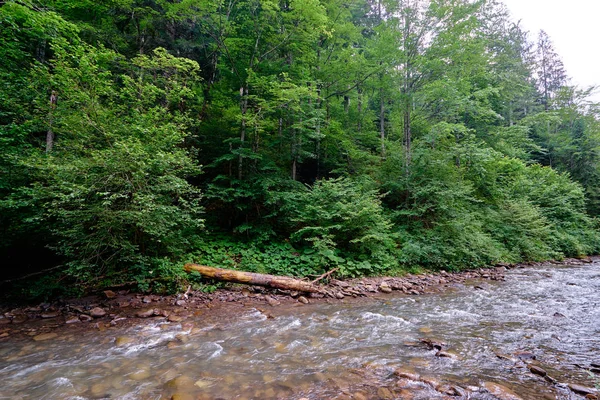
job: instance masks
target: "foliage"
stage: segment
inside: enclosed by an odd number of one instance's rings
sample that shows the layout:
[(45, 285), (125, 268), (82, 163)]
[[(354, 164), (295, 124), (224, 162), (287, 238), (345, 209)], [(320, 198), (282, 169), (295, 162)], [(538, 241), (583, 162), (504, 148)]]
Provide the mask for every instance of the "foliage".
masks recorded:
[(133, 282), (140, 290), (171, 291), (188, 282), (211, 291), (214, 286), (181, 271), (183, 261), (300, 277), (318, 275), (337, 267), (339, 276), (393, 273), (426, 268), (455, 270), (505, 261), (539, 260), (591, 254), (600, 251), (597, 217), (600, 209), (600, 106), (589, 101), (593, 88), (570, 87), (561, 60), (544, 32), (534, 42), (499, 1), (437, 0), (378, 1), (300, 0), (187, 1), (137, 0), (98, 2), (7, 0), (0, 9), (0, 245), (6, 279), (54, 268), (36, 286), (25, 283), (16, 290), (31, 296), (59, 295)]

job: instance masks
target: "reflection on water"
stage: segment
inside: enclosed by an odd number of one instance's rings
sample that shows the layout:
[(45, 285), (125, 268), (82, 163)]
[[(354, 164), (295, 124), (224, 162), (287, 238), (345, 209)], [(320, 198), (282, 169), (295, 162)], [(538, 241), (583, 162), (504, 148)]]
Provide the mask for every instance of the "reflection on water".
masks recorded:
[[(491, 382), (500, 383), (524, 399), (578, 399), (563, 383), (578, 383), (591, 387), (595, 382), (581, 366), (600, 363), (600, 263), (583, 266), (547, 266), (509, 271), (505, 283), (488, 282), (462, 287), (440, 294), (389, 297), (364, 303), (324, 304), (272, 309), (273, 319), (254, 309), (235, 320), (224, 320), (216, 325), (204, 326), (201, 319), (183, 323), (154, 322), (149, 325), (73, 335), (65, 333), (55, 339), (42, 342), (7, 340), (0, 343), (0, 399), (218, 399), (265, 399), (377, 398), (447, 399), (430, 384), (404, 379), (404, 389), (394, 387), (398, 379), (392, 373), (396, 368), (473, 391), (463, 398), (492, 399), (496, 397), (475, 388)], [(526, 355), (558, 381), (558, 385), (552, 385), (527, 370), (519, 355)], [(436, 357), (437, 350), (418, 341), (425, 338), (436, 343), (445, 343), (444, 349), (450, 357)]]

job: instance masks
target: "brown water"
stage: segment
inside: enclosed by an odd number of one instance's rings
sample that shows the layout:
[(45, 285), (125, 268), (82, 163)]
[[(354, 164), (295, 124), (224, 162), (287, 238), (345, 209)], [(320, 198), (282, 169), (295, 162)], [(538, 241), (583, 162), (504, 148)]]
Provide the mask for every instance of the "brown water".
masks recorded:
[[(443, 293), (419, 296), (389, 296), (382, 300), (269, 308), (272, 318), (255, 309), (237, 317), (208, 325), (199, 317), (183, 324), (149, 320), (137, 327), (90, 331), (75, 335), (64, 332), (57, 338), (41, 342), (12, 339), (0, 342), (0, 399), (170, 399), (172, 395), (193, 399), (324, 399), (362, 394), (370, 398), (379, 398), (373, 387), (388, 387), (394, 398), (435, 399), (448, 398), (421, 382), (404, 381), (405, 389), (400, 389), (392, 372), (399, 367), (444, 382), (450, 382), (472, 391), (462, 398), (495, 399), (482, 388), (485, 382), (501, 383), (526, 400), (549, 399), (582, 399), (566, 387), (565, 383), (580, 383), (592, 388), (597, 381), (580, 367), (600, 362), (600, 262), (584, 266), (546, 266), (508, 271), (506, 282), (479, 282), (454, 288)], [(536, 362), (559, 382), (555, 386), (530, 373), (514, 353), (527, 350), (536, 356)], [(456, 358), (441, 358), (418, 341), (424, 337), (444, 342)], [(497, 353), (508, 355), (513, 361), (497, 357)]]

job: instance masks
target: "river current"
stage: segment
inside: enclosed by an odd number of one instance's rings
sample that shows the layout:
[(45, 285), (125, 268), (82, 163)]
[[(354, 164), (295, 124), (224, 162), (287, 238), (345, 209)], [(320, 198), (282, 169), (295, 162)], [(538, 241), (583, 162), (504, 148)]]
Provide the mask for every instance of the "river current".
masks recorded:
[[(585, 369), (600, 363), (600, 260), (592, 264), (572, 266), (550, 264), (507, 271), (505, 282), (479, 281), (449, 288), (441, 293), (412, 296), (391, 294), (368, 300), (275, 307), (268, 310), (251, 309), (233, 318), (207, 323), (200, 317), (179, 324), (145, 320), (137, 326), (71, 334), (66, 330), (53, 340), (37, 342), (28, 339), (0, 340), (0, 399), (348, 399), (357, 398), (440, 399), (453, 398), (434, 389), (435, 382), (465, 388), (462, 398), (483, 399), (509, 398), (507, 393), (495, 396), (484, 388), (499, 384), (524, 400), (553, 399), (584, 399), (568, 388), (567, 384), (579, 384), (591, 388), (600, 383), (600, 379)], [(552, 384), (528, 370), (528, 362), (539, 366), (557, 381)], [(393, 372), (399, 370), (422, 378), (399, 380)], [(449, 357), (443, 357), (427, 343), (441, 344)]]

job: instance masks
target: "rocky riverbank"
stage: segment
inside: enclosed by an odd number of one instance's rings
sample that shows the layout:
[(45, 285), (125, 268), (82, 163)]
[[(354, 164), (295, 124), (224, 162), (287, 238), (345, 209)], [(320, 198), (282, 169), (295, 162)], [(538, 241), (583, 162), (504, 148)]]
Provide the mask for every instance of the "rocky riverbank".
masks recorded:
[[(472, 281), (475, 289), (482, 289), (486, 280), (503, 281), (506, 270), (536, 265), (535, 263), (513, 265), (501, 264), (488, 268), (451, 273), (445, 271), (398, 277), (375, 277), (347, 280), (331, 280), (321, 286), (322, 292), (308, 294), (261, 287), (230, 284), (212, 293), (189, 290), (181, 294), (166, 296), (108, 290), (100, 294), (83, 298), (65, 300), (53, 303), (44, 303), (31, 307), (0, 307), (0, 340), (18, 337), (30, 338), (35, 341), (49, 340), (59, 335), (55, 331), (63, 329), (94, 329), (103, 330), (119, 326), (142, 324), (144, 319), (163, 320), (171, 322), (183, 322), (188, 318), (201, 316), (209, 320), (218, 320), (254, 307), (268, 316), (272, 314), (271, 308), (282, 305), (297, 306), (318, 302), (341, 302), (398, 295), (416, 296), (448, 290)], [(565, 259), (559, 264), (576, 265), (591, 263), (592, 259)]]

